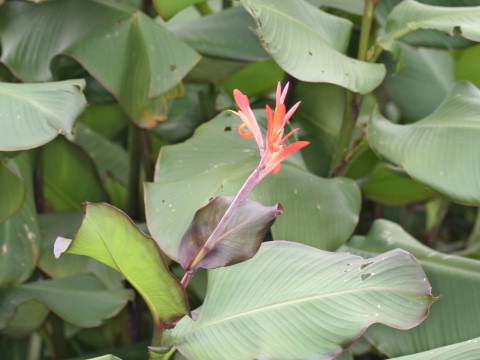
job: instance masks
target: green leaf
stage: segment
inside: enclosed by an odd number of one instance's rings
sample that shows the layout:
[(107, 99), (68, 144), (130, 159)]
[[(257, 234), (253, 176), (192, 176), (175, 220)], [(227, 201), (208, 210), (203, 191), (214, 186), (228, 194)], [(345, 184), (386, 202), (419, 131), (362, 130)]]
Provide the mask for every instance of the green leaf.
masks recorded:
[(85, 216), (80, 228), (72, 241), (64, 238), (59, 237), (55, 243), (55, 254), (57, 258), (64, 253), (76, 254), (89, 256), (108, 265), (121, 273), (140, 294), (147, 304), (156, 323), (160, 321), (167, 326), (184, 315), (189, 313), (185, 292), (179, 281), (170, 273), (164, 257), (153, 240), (142, 233), (124, 213), (106, 204), (97, 204), (87, 203), (85, 207)]
[(187, 358), (198, 359), (227, 358), (231, 359), (260, 358), (330, 359), (341, 353), (372, 323), (379, 322), (403, 329), (418, 325), (427, 316), (429, 307), (433, 300), (430, 286), (420, 266), (410, 254), (401, 250), (394, 250), (371, 259), (365, 259), (346, 253), (330, 253), (296, 243), (274, 241), (263, 244), (255, 257), (235, 266), (209, 271), (209, 286), (204, 304), (198, 310), (198, 318), (195, 322), (189, 318), (182, 319), (173, 330), (165, 332), (163, 341), (165, 345), (173, 344)]
[(206, 0), (153, 0), (153, 3), (158, 13), (164, 20), (168, 20), (180, 11), (188, 7), (197, 3), (205, 1)]
[(450, 345), (411, 355), (395, 358), (391, 360), (429, 360), (433, 359), (438, 360), (470, 360), (476, 358), (480, 353), (480, 339), (478, 336), (477, 338), (468, 340), (467, 341)]
[[(70, 134), (75, 121), (86, 105), (86, 100), (82, 93), (85, 84), (85, 80), (70, 80), (66, 81), (38, 84), (20, 84), (0, 83), (0, 128), (0, 150), (11, 151), (28, 149), (40, 146), (54, 139), (59, 133)], [(7, 52), (4, 46), (3, 55)]]
[[(412, 253), (419, 261), (428, 277), (436, 294), (440, 293), (441, 297), (433, 307), (430, 316), (419, 326), (406, 332), (375, 325), (367, 331), (367, 337), (383, 352), (392, 356), (399, 356), (428, 350), (475, 338), (478, 334), (478, 324), (480, 320), (477, 305), (480, 301), (480, 261), (442, 253), (432, 250), (414, 239), (397, 224), (384, 220), (377, 220), (366, 237), (355, 237), (341, 250), (352, 252), (362, 256), (375, 256), (389, 250), (400, 248)], [(438, 357), (429, 357), (434, 360)]]
[(399, 54), (398, 48), (398, 44), (394, 44), (396, 40), (414, 31), (421, 29), (434, 29), (448, 34), (453, 36), (456, 28), (459, 28), (461, 34), (464, 38), (476, 41), (480, 41), (480, 6), (460, 7), (433, 6), (410, 0), (406, 0), (397, 5), (388, 16), (385, 33), (377, 39), (377, 43), (385, 49), (391, 51), (392, 49)]
[(416, 121), (428, 115), (436, 109), (442, 102), (448, 94), (454, 84), (454, 75), (455, 63), (451, 56), (448, 52), (439, 50), (420, 48), (416, 49), (404, 44), (400, 44), (404, 57), (405, 65), (398, 74), (395, 74), (396, 70), (392, 63), (387, 64), (388, 72), (390, 76), (386, 76), (385, 83), (388, 93), (392, 99), (399, 108), (402, 114), (402, 118), (409, 122)]
[(200, 267), (210, 269), (231, 265), (247, 260), (256, 254), (267, 232), (276, 219), (283, 211), (280, 204), (268, 207), (246, 198), (238, 207), (225, 228), (209, 249), (201, 261), (196, 264), (192, 264), (202, 250), (203, 247), (220, 222), (235, 198), (228, 196), (217, 196), (196, 212), (192, 222), (182, 238), (179, 248), (179, 260), (183, 268), (187, 271)]
[(72, 141), (80, 146), (88, 155), (94, 163), (100, 177), (104, 180), (107, 178), (107, 175), (112, 176), (119, 180), (122, 184), (126, 185), (128, 181), (128, 154), (126, 150), (118, 144), (111, 141), (98, 133), (86, 125), (82, 122), (78, 122), (73, 136), (72, 137)]
[(323, 12), (303, 0), (299, 0), (293, 3), (288, 0), (276, 0), (274, 7), (269, 0), (241, 0), (244, 6), (254, 18), (258, 27), (256, 31), (261, 40), (264, 47), (283, 69), (291, 75), (300, 80), (312, 82), (326, 82), (336, 84), (353, 91), (365, 94), (376, 88), (382, 81), (385, 75), (385, 69), (383, 65), (363, 62), (344, 55), (350, 37), (351, 23), (347, 20)]
[(43, 188), (43, 195), (46, 207), (51, 210), (62, 211), (77, 210), (81, 209), (81, 204), (86, 201), (104, 201), (108, 200), (108, 196), (102, 186), (101, 180), (92, 161), (86, 153), (76, 145), (71, 143), (61, 136), (45, 146), (41, 150), (42, 162)]
[(260, 61), (268, 59), (269, 55), (265, 51), (261, 45), (259, 40), (251, 30), (255, 23), (245, 10), (241, 7), (232, 7), (223, 11), (199, 18), (195, 20), (191, 20), (178, 25), (167, 25), (168, 29), (202, 55), (210, 58), (239, 61)]
[(402, 167), (409, 175), (427, 186), (431, 189), (461, 203), (475, 205), (480, 204), (480, 194), (477, 180), (480, 176), (480, 170), (476, 165), (478, 161), (477, 155), (480, 151), (478, 139), (480, 127), (480, 90), (471, 84), (464, 82), (459, 82), (453, 88), (444, 102), (429, 116), (413, 124), (407, 125), (399, 125), (391, 123), (380, 114), (378, 110), (374, 111), (368, 126), (368, 139), (373, 149), (381, 156), (394, 164)]
[[(26, 336), (36, 330), (44, 321), (49, 313), (49, 309), (42, 303), (35, 299), (29, 299), (21, 303), (15, 310), (14, 316), (10, 318), (7, 324), (0, 320), (0, 333), (15, 338), (21, 338)], [(2, 302), (0, 298), (0, 303)]]
[[(29, 81), (47, 81), (55, 75), (50, 72), (50, 63), (55, 56), (63, 54), (73, 57), (94, 77), (113, 94), (127, 114), (140, 126), (150, 127), (165, 118), (167, 98), (180, 95), (176, 86), (199, 59), (199, 55), (189, 47), (145, 14), (117, 3), (92, 0), (80, 3), (74, 0), (66, 0), (38, 5), (11, 1), (0, 9), (0, 39), (3, 51), (1, 60), (21, 79)], [(42, 24), (51, 23), (56, 26), (31, 26), (40, 20)]]
[(90, 358), (89, 360), (122, 360), (118, 357), (113, 355), (108, 354), (110, 355), (99, 356), (101, 357)]
[[(236, 132), (242, 121), (230, 112), (224, 112), (214, 119), (198, 128), (193, 137), (181, 144), (163, 147), (157, 163), (155, 183), (146, 183), (146, 215), (150, 232), (162, 249), (173, 259), (178, 259), (179, 242), (198, 208), (206, 205), (209, 199), (217, 195), (235, 196), (260, 161), (257, 145), (253, 139), (245, 140)], [(285, 211), (284, 215), (277, 219), (272, 229), (273, 239), (285, 239), (297, 241), (329, 250), (335, 250), (348, 238), (356, 225), (360, 204), (359, 190), (353, 181), (341, 178), (329, 179), (320, 178), (306, 171), (299, 153), (294, 153), (284, 162), (279, 173), (270, 175), (259, 183), (248, 198), (266, 205), (281, 203)], [(256, 117), (265, 126), (266, 121), (264, 112), (255, 111)]]
[(82, 223), (83, 214), (80, 210), (70, 212), (59, 212), (40, 214), (38, 218), (40, 229), (42, 248), (38, 263), (38, 267), (49, 276), (53, 278), (61, 278), (89, 273), (93, 274), (103, 283), (105, 287), (110, 289), (123, 288), (123, 276), (118, 272), (98, 261), (89, 257), (66, 254), (59, 259), (55, 259), (53, 251), (55, 239), (59, 236), (66, 238), (73, 238)]
[(0, 156), (0, 197), (2, 201), (0, 208), (0, 224), (7, 219), (15, 214), (21, 207), (24, 202), (26, 195), (26, 186), (25, 182), (19, 173), (18, 167), (14, 159), (2, 158)]
[(475, 86), (480, 87), (480, 73), (478, 70), (478, 63), (477, 61), (480, 56), (480, 45), (476, 45), (462, 51), (458, 59), (457, 64), (455, 76), (456, 80), (466, 80), (472, 82)]
[(133, 300), (134, 295), (133, 291), (125, 289), (106, 289), (98, 279), (90, 275), (83, 275), (74, 277), (33, 282), (12, 288), (6, 287), (0, 289), (0, 327), (5, 326), (12, 318), (18, 306), (28, 300), (35, 299), (39, 301), (63, 319), (75, 325), (83, 327), (89, 327), (101, 325), (103, 321), (116, 315), (125, 305), (129, 301)]
[(362, 15), (364, 10), (364, 0), (307, 0), (310, 4), (317, 6), (324, 6), (331, 7), (345, 11), (353, 14)]
[(363, 194), (372, 200), (379, 203), (389, 205), (403, 205), (428, 200), (436, 195), (417, 182), (413, 180), (403, 171), (399, 169), (387, 166), (380, 162), (373, 170), (366, 181), (362, 184), (361, 188)]
[(20, 210), (14, 215), (0, 224), (0, 287), (6, 285), (17, 285), (26, 281), (30, 276), (33, 271), (38, 258), (39, 244), (39, 232), (33, 194), (33, 168), (34, 154), (30, 152), (25, 152), (16, 157), (15, 161), (18, 167), (19, 173), (26, 182), (26, 198)]

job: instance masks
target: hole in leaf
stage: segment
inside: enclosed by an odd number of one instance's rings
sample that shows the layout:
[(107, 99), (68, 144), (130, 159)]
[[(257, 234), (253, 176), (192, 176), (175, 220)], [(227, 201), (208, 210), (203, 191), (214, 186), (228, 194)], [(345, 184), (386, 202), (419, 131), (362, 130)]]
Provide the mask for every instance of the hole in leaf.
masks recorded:
[(371, 273), (365, 273), (367, 274), (362, 274), (361, 277), (361, 281), (365, 281), (367, 279), (371, 276)]
[(309, 55), (312, 56), (314, 54), (310, 51), (309, 50)]
[(374, 263), (372, 262), (368, 262), (370, 263), (363, 264), (360, 266), (360, 270), (362, 270), (369, 266), (370, 265)]
[(227, 132), (231, 132), (232, 130), (233, 129), (229, 126), (225, 126), (227, 127), (224, 127), (223, 131)]
[(174, 64), (172, 64), (170, 65), (170, 69), (172, 72), (176, 72), (177, 68)]

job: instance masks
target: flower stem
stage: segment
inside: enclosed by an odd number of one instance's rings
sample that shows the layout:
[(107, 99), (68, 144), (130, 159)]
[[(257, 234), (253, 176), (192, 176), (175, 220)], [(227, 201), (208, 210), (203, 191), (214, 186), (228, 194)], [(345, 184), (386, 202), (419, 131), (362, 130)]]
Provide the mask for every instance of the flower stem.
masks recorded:
[(367, 57), (367, 52), (369, 44), (370, 39), (370, 35), (372, 23), (374, 16), (374, 10), (378, 0), (365, 0), (364, 11), (361, 27), (360, 39), (359, 41), (358, 56), (357, 56), (359, 60), (365, 61)]

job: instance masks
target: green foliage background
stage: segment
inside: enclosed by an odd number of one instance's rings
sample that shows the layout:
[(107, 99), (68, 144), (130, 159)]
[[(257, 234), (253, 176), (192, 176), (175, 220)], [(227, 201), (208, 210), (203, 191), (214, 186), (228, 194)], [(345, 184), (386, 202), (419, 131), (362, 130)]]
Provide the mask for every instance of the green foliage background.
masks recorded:
[[(251, 279), (271, 291), (255, 300), (264, 305), (270, 293), (291, 302), (282, 289), (288, 281), (287, 269), (298, 277), (287, 289), (301, 296), (315, 296), (299, 285), (301, 278), (312, 292), (316, 284), (336, 277), (351, 284), (361, 299), (333, 299), (329, 302), (288, 307), (282, 315), (264, 315), (285, 323), (291, 341), (302, 345), (296, 350), (280, 337), (263, 341), (268, 358), (285, 344), (284, 358), (305, 358), (320, 351), (321, 338), (331, 336), (336, 349), (323, 350), (323, 359), (338, 355), (366, 330), (361, 340), (339, 356), (343, 359), (365, 358), (434, 359), (472, 359), (480, 357), (480, 212), (480, 168), (478, 158), (480, 151), (480, 1), (476, 0), (336, 0), (244, 0), (238, 1), (160, 0), (0, 1), (0, 359), (81, 359), (97, 357), (130, 359), (163, 358), (146, 347), (151, 344), (175, 347), (164, 357), (206, 359), (232, 351), (228, 358), (253, 358), (258, 348), (240, 347), (239, 329), (258, 339), (251, 323), (233, 323), (220, 335), (195, 328), (223, 314), (222, 307), (249, 308), (239, 300), (249, 289), (235, 283), (235, 279)], [(216, 195), (234, 196), (259, 161), (255, 142), (237, 136), (238, 118), (227, 110), (236, 109), (231, 94), (236, 87), (249, 96), (262, 127), (267, 125), (262, 107), (273, 104), (277, 81), (291, 82), (287, 106), (303, 101), (290, 126), (302, 128), (297, 137), (312, 143), (285, 161), (279, 174), (269, 176), (256, 187), (249, 198), (269, 206), (281, 203), (286, 212), (277, 219), (266, 238), (290, 241), (264, 245), (251, 263), (196, 274), (186, 293), (171, 272), (181, 278), (177, 248), (196, 211)], [(379, 314), (370, 305), (358, 279), (349, 281), (339, 264), (353, 254), (380, 260), (383, 253), (415, 263), (398, 248), (413, 253), (426, 273), (425, 283), (406, 285), (428, 293), (427, 277), (436, 296), (441, 296), (422, 325), (409, 330), (392, 329), (412, 326), (423, 317), (420, 310), (409, 326), (396, 321), (400, 317), (394, 308)], [(160, 341), (163, 325), (171, 325), (209, 299), (213, 302), (199, 310), (199, 324), (186, 317)], [(75, 240), (70, 253), (54, 259), (54, 241), (58, 237)], [(311, 339), (306, 331), (318, 318), (349, 330), (316, 329)], [(400, 265), (386, 272), (382, 283), (393, 286), (396, 276), (407, 276)], [(181, 340), (192, 332), (205, 337), (211, 352), (204, 355), (201, 343)], [(404, 297), (399, 313), (431, 300)], [(396, 295), (388, 290), (375, 297), (388, 309)], [(322, 268), (328, 253), (288, 242), (295, 242), (334, 252), (335, 262)], [(277, 323), (264, 322), (264, 333), (274, 333)], [(301, 275), (296, 266), (304, 261), (310, 275)]]

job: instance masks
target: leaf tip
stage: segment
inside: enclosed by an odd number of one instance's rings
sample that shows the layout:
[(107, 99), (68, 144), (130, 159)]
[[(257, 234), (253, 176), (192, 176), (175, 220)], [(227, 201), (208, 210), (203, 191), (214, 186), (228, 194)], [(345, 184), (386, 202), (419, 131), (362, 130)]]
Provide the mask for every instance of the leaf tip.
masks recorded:
[(62, 254), (66, 252), (72, 242), (72, 239), (69, 239), (61, 237), (57, 237), (54, 244), (54, 255), (56, 259), (60, 258)]

